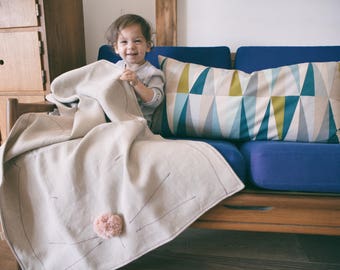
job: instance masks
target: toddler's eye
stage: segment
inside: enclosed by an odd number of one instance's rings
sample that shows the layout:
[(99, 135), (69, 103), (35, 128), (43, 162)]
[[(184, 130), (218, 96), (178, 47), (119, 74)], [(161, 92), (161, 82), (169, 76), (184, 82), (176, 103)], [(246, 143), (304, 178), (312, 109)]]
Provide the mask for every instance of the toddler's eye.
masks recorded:
[(122, 45), (127, 44), (127, 41), (123, 40), (119, 42), (121, 43), (119, 44), (124, 44)]
[(142, 42), (141, 39), (137, 39), (136, 38), (135, 43), (141, 43)]

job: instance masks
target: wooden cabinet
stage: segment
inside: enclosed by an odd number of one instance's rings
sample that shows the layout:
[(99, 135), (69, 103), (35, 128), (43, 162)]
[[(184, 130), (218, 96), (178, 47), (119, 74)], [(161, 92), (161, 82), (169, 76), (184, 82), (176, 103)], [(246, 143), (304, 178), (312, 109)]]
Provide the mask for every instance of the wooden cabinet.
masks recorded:
[(0, 9), (0, 128), (2, 140), (6, 138), (7, 131), (6, 122), (6, 100), (10, 97), (16, 97), (23, 102), (32, 102), (43, 101), (50, 88), (50, 84), (53, 79), (59, 75), (69, 70), (82, 66), (86, 64), (85, 55), (84, 26), (82, 0), (1, 0)]
[(0, 79), (1, 83), (0, 88), (0, 92), (6, 92), (27, 91), (44, 90), (42, 74), (42, 68), (40, 58), (39, 38), (37, 32), (31, 31), (26, 32), (10, 32), (0, 33), (0, 38), (1, 42), (0, 49), (0, 53), (3, 63), (0, 69)]

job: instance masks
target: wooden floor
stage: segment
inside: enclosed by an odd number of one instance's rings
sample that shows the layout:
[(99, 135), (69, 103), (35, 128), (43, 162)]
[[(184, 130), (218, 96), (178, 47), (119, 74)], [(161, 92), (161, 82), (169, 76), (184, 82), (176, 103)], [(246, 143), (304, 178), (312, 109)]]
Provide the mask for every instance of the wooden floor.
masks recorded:
[[(150, 270), (176, 270), (213, 270), (227, 269), (232, 270), (327, 270), (340, 270), (340, 237), (322, 236), (287, 234), (240, 232), (203, 230), (192, 228), (188, 229), (173, 241), (151, 252), (122, 269), (127, 270), (141, 270), (145, 269)], [(16, 269), (15, 262), (7, 246), (5, 241), (1, 241), (0, 248), (0, 270), (12, 270)]]
[(3, 240), (1, 240), (0, 243), (0, 269), (3, 270), (16, 270), (16, 263), (9, 248), (8, 249), (7, 243)]

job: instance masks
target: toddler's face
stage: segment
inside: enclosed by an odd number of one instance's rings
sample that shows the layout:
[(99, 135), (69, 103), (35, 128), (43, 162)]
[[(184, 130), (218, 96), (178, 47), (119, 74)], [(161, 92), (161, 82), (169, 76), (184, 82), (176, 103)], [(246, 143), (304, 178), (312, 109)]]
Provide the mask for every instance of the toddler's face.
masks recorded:
[(145, 54), (150, 51), (151, 46), (146, 40), (142, 33), (140, 25), (136, 24), (128, 26), (121, 30), (120, 34), (119, 34), (117, 42), (114, 47), (117, 54), (119, 54), (122, 59), (124, 59), (128, 66), (141, 65), (145, 62)]

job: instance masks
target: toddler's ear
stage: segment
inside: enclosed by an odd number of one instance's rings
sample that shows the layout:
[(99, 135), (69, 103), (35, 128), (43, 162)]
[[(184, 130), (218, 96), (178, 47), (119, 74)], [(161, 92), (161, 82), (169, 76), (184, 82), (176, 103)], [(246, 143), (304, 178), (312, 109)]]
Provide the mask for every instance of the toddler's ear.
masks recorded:
[(147, 48), (146, 52), (150, 52), (151, 49), (153, 45), (154, 44), (150, 41), (151, 42), (147, 42)]
[(118, 54), (118, 48), (116, 44), (116, 42), (113, 46), (113, 48), (116, 54)]

